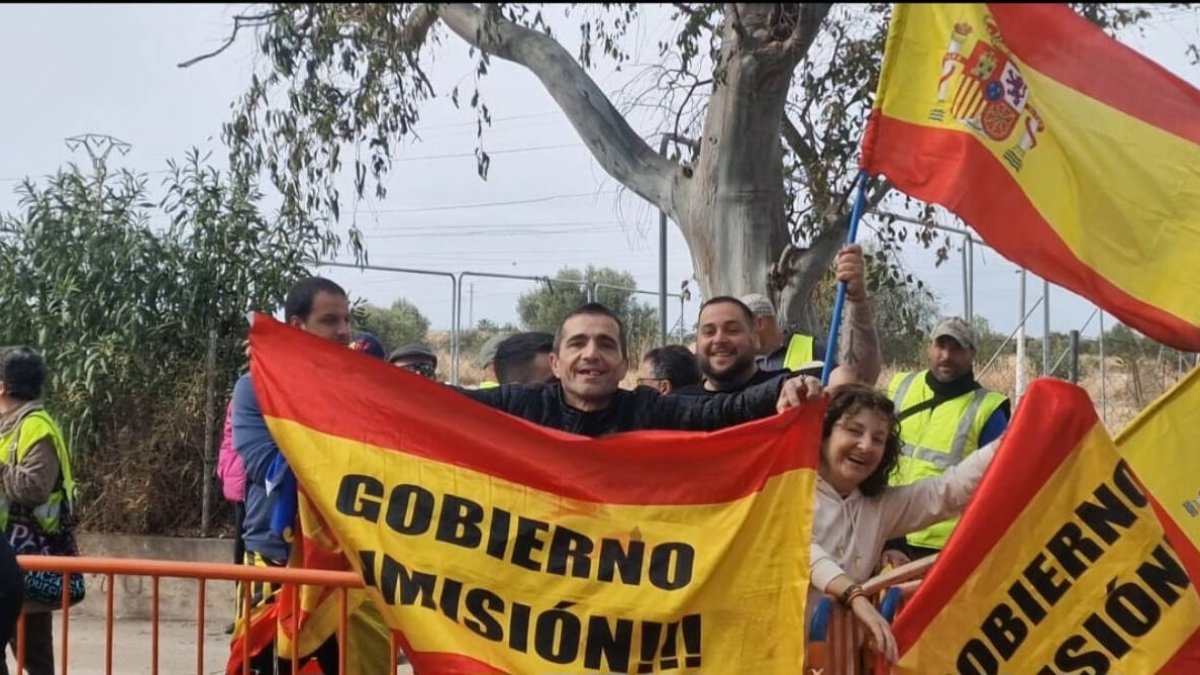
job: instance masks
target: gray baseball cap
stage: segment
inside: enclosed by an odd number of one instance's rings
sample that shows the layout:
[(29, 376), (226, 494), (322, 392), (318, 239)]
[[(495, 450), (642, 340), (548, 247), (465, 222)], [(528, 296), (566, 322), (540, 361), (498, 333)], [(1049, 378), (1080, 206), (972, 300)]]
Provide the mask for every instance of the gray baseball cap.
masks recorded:
[(481, 346), (477, 361), (479, 368), (485, 368), (494, 360), (498, 345), (514, 333), (506, 332), (501, 332), (492, 336)]
[(974, 329), (964, 320), (958, 317), (951, 317), (943, 320), (937, 325), (931, 335), (931, 340), (936, 341), (939, 337), (946, 336), (953, 338), (962, 346), (969, 349), (976, 349), (977, 344)]
[(755, 317), (759, 317), (768, 316), (773, 317), (777, 315), (774, 307), (768, 298), (761, 294), (755, 293), (750, 293), (739, 298), (751, 311)]

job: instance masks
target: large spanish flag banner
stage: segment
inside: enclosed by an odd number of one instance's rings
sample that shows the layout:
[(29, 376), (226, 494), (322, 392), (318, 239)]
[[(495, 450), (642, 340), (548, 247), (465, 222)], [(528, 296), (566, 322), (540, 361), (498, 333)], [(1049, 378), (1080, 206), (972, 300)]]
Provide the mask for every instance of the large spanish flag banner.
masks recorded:
[(901, 656), (894, 673), (1118, 673), (1200, 673), (1200, 596), (1141, 487), (1097, 418), (1092, 402), (1082, 389), (1058, 380), (1040, 379), (1029, 388), (989, 470), (938, 561), (893, 626)]
[(1190, 351), (1200, 351), (1200, 226), (1200, 91), (1108, 36), (1063, 4), (928, 4), (895, 4), (877, 96), (863, 144), (862, 169), (885, 175), (901, 192), (952, 210), (1007, 259), (1098, 304), (1128, 325), (1161, 342)]
[(1120, 452), (1147, 491), (1171, 542), (1175, 546), (1193, 579), (1200, 580), (1200, 455), (1196, 446), (1196, 434), (1200, 427), (1200, 367), (1140, 413), (1115, 439)]
[(642, 432), (590, 439), (545, 429), (477, 404), (452, 389), (289, 328), (269, 318), (256, 315), (251, 333), (253, 382), (268, 426), (300, 483), (400, 640), (418, 673), (656, 672), (791, 673), (801, 670), (808, 556), (823, 406), (812, 406), (716, 433)]

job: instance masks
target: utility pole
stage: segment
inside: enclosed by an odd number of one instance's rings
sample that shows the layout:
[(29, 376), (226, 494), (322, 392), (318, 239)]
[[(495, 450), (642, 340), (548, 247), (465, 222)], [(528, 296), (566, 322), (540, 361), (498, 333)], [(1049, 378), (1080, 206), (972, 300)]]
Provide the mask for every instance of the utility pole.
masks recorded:
[(469, 286), (469, 301), (468, 322), (468, 326), (474, 326), (473, 315), (474, 293), (474, 286), (473, 281)]

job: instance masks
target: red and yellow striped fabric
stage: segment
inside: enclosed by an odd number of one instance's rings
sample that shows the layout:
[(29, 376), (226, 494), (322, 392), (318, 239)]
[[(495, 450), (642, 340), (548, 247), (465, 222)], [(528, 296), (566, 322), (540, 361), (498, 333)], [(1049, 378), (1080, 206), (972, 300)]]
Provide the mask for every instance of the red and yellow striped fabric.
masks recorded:
[(1063, 4), (946, 4), (895, 4), (877, 96), (863, 144), (862, 169), (885, 176), (902, 192), (953, 211), (1007, 259), (1098, 304), (1123, 322), (1164, 343), (1191, 351), (1200, 351), (1200, 213), (1200, 91), (1108, 36)]
[(477, 404), (449, 388), (325, 342), (258, 315), (251, 332), (253, 382), (268, 425), (303, 489), (358, 572), (391, 628), (398, 631), (417, 673), (648, 672), (792, 673), (801, 670), (808, 559), (823, 406), (812, 406), (718, 433), (640, 432), (593, 440), (544, 429)]
[(987, 475), (936, 564), (893, 627), (901, 655), (894, 673), (1057, 673), (1061, 672), (1200, 673), (1200, 600), (1193, 577), (1162, 526), (1149, 499), (1096, 416), (1093, 405), (1084, 390), (1057, 380), (1041, 379), (1031, 385)]

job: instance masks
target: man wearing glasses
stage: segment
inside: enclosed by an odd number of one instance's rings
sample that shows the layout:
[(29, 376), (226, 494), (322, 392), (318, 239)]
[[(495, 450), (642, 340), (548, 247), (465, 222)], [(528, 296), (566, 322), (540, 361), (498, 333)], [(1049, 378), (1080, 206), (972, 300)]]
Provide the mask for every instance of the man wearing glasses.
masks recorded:
[(389, 362), (393, 365), (410, 371), (431, 380), (436, 379), (437, 357), (431, 350), (421, 344), (407, 344), (393, 351), (389, 358)]

